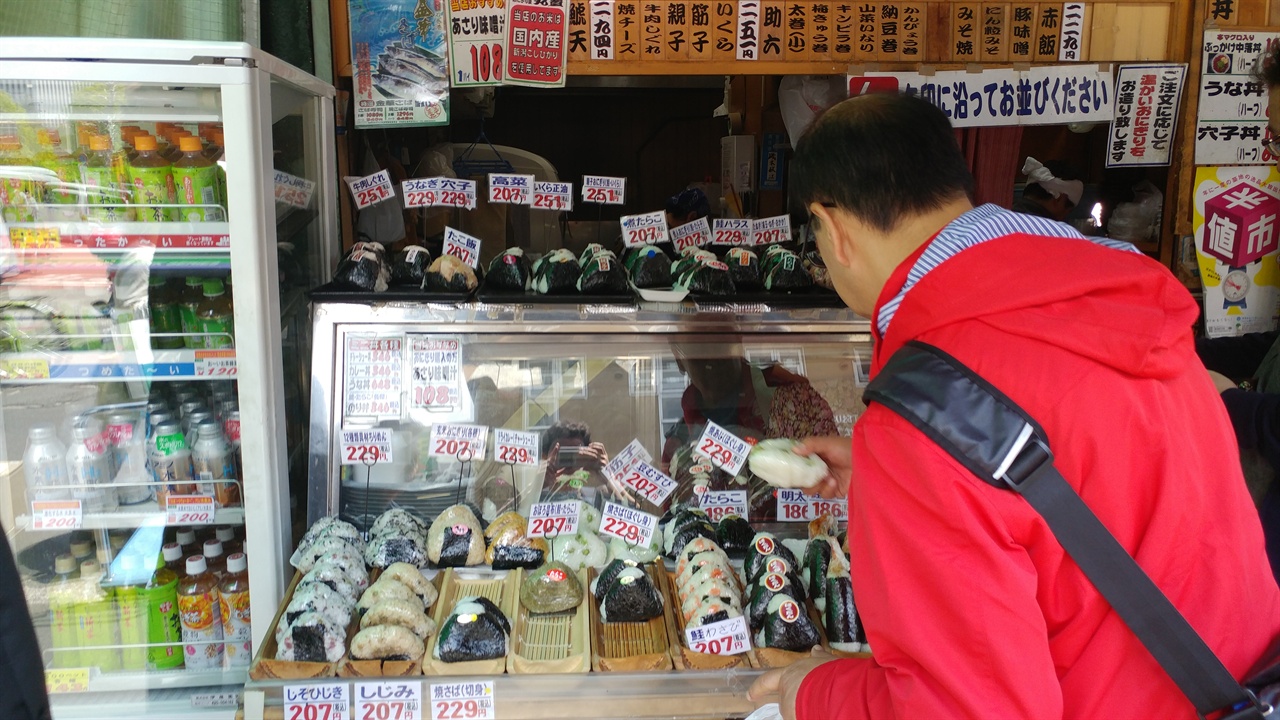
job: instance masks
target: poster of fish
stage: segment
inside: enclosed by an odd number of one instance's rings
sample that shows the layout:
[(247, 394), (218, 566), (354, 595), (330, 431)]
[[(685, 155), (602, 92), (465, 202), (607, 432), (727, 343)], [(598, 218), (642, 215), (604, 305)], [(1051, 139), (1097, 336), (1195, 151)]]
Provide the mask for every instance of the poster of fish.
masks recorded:
[(349, 0), (349, 18), (354, 73), (355, 109), (355, 127), (362, 128), (443, 125), (449, 122), (449, 75), (445, 26), (446, 12), (441, 0)]

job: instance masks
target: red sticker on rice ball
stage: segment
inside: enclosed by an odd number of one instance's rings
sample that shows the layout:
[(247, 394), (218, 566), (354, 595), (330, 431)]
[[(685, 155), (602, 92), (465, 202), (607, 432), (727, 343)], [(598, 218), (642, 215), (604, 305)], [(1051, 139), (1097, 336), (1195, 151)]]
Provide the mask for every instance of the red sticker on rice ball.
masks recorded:
[(758, 553), (762, 555), (769, 555), (773, 553), (775, 546), (772, 539), (768, 537), (761, 537), (756, 540), (755, 547)]
[(775, 557), (768, 562), (766, 566), (766, 571), (770, 573), (785, 574), (789, 569), (785, 561), (781, 558), (777, 558)]
[(779, 615), (786, 623), (793, 623), (800, 617), (800, 610), (798, 604), (791, 600), (787, 600), (782, 603), (779, 608)]
[(469, 528), (464, 524), (455, 524), (451, 529), (453, 534), (461, 536), (468, 534)]
[(770, 590), (774, 592), (780, 591), (784, 586), (785, 580), (781, 575), (774, 573), (769, 573), (764, 580), (764, 585)]
[(694, 494), (699, 497), (704, 494), (709, 490), (708, 486), (704, 485), (695, 485), (693, 489)]
[(554, 568), (547, 572), (547, 577), (554, 582), (563, 582), (567, 577), (564, 571)]

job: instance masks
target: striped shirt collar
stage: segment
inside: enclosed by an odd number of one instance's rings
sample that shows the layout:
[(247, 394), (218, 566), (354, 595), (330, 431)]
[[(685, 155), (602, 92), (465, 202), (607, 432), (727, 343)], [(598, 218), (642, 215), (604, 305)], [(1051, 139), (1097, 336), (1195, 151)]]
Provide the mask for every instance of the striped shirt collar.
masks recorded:
[(1133, 252), (1139, 252), (1131, 243), (1102, 238), (1084, 236), (1068, 224), (1010, 211), (993, 204), (984, 204), (963, 214), (944, 227), (930, 242), (911, 268), (904, 284), (894, 297), (881, 306), (875, 317), (880, 338), (885, 337), (891, 321), (909, 290), (927, 274), (948, 259), (967, 249), (997, 238), (1013, 234), (1026, 234), (1051, 237), (1087, 240), (1108, 247)]

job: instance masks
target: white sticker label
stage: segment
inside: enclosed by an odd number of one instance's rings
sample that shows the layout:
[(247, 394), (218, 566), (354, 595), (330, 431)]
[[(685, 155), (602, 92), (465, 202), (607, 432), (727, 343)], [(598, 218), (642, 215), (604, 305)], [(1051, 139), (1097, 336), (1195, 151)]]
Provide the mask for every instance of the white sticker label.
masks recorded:
[(664, 211), (656, 211), (655, 212), (620, 217), (624, 244), (629, 247), (633, 247), (663, 243), (668, 241), (668, 233)]
[(32, 530), (71, 530), (78, 529), (82, 526), (83, 518), (81, 500), (59, 500), (57, 501), (35, 501), (31, 502)]
[(802, 491), (793, 489), (776, 489), (777, 502), (776, 517), (778, 522), (807, 522), (813, 519), (811, 506), (807, 497)]
[(474, 209), (476, 202), (476, 181), (437, 177), (421, 179), (408, 179), (401, 184), (405, 208), (426, 207), (450, 207), (468, 209)]
[(341, 465), (371, 465), (379, 463), (392, 463), (393, 459), (391, 440), (393, 431), (389, 428), (352, 429), (342, 428), (340, 432)]
[(462, 376), (461, 343), (460, 338), (410, 334), (408, 338), (410, 343), (411, 385), (411, 408), (424, 409), (428, 412), (449, 412), (461, 404), (461, 380)]
[(360, 682), (355, 684), (355, 719), (360, 720), (422, 720), (422, 681), (389, 681), (387, 682)]
[(738, 5), (736, 48), (736, 59), (740, 61), (755, 61), (758, 57), (758, 45), (760, 14), (760, 0), (739, 0)]
[(711, 243), (711, 230), (706, 218), (699, 218), (668, 231), (676, 251), (680, 251), (694, 247), (703, 247)]
[(557, 211), (571, 211), (573, 207), (572, 183), (548, 182), (535, 182), (534, 186), (532, 206), (535, 209), (541, 209)]
[(713, 422), (708, 422), (706, 427), (695, 448), (696, 453), (709, 459), (712, 463), (732, 476), (736, 476), (744, 464), (751, 449), (751, 445)]
[(432, 428), (429, 456), (454, 459), (464, 462), (484, 459), (488, 430), (487, 426), (458, 424), (434, 424)]
[(451, 227), (446, 227), (443, 243), (443, 254), (453, 255), (474, 269), (479, 266), (481, 240)]
[(344, 682), (298, 685), (285, 685), (283, 689), (285, 716), (288, 720), (347, 720), (349, 716), (349, 684)]
[(624, 447), (604, 468), (605, 475), (616, 482), (621, 482), (623, 473), (639, 462), (650, 462), (652, 457), (637, 438)]
[(502, 428), (495, 428), (494, 433), (494, 458), (496, 462), (515, 465), (530, 466), (538, 466), (540, 458), (540, 437), (538, 433), (519, 431)]
[(488, 178), (489, 192), (489, 203), (528, 205), (532, 203), (534, 179), (534, 175), (502, 174), (489, 174)]
[(717, 219), (713, 221), (712, 244), (727, 246), (741, 246), (746, 245), (752, 234), (752, 221), (748, 219)]
[(201, 708), (214, 708), (237, 707), (239, 702), (239, 693), (231, 691), (216, 693), (196, 693), (191, 695), (191, 703), (192, 707)]
[(773, 217), (754, 220), (752, 224), (752, 244), (759, 246), (788, 242), (791, 238), (790, 218), (787, 214)]
[(359, 210), (382, 202), (396, 195), (391, 182), (388, 170), (383, 170), (372, 175), (360, 178), (350, 177), (345, 178)]
[(731, 655), (747, 652), (750, 648), (749, 632), (744, 618), (739, 616), (697, 627), (685, 628), (686, 646), (695, 652), (720, 655)]
[(430, 685), (430, 720), (495, 720), (496, 716), (493, 681), (464, 681), (449, 683), (434, 683)]
[(744, 519), (748, 518), (747, 490), (728, 490), (726, 491), (706, 491), (699, 497), (699, 506), (713, 523), (717, 523), (726, 516), (735, 515)]
[(401, 412), (402, 356), (404, 341), (402, 337), (376, 337), (348, 335), (345, 340), (343, 380), (343, 417), (387, 417), (399, 419)]
[(622, 177), (584, 175), (581, 191), (582, 202), (602, 204), (622, 205), (625, 201), (625, 195), (626, 179)]
[(650, 543), (657, 524), (657, 517), (633, 508), (606, 501), (602, 514), (600, 535), (617, 537), (632, 546), (647, 547)]
[(580, 517), (581, 505), (578, 500), (561, 502), (545, 502), (535, 503), (531, 508), (527, 536), (532, 537), (553, 537), (563, 535), (573, 535), (577, 533)]
[(171, 495), (166, 498), (166, 525), (204, 525), (213, 524), (215, 516), (215, 502), (213, 496), (201, 495), (180, 496)]
[(655, 505), (660, 505), (675, 489), (677, 484), (674, 480), (646, 462), (639, 462), (623, 475), (623, 484), (633, 489), (640, 495)]
[(195, 350), (195, 366), (196, 376), (204, 378), (233, 379), (238, 376), (238, 369), (235, 350)]
[(316, 183), (276, 169), (274, 179), (275, 201), (303, 209), (309, 208)]

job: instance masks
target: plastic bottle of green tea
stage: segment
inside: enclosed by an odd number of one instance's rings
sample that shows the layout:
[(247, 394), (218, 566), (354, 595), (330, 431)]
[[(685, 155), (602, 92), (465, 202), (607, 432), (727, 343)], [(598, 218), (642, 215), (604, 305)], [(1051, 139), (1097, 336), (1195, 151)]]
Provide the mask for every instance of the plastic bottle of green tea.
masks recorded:
[(178, 204), (184, 206), (178, 209), (179, 220), (189, 222), (222, 221), (222, 214), (218, 204), (218, 166), (203, 154), (199, 138), (188, 135), (179, 139), (181, 156), (172, 164)]
[(196, 276), (189, 276), (185, 278), (183, 289), (179, 299), (179, 311), (182, 331), (185, 335), (184, 340), (185, 347), (189, 349), (203, 347), (202, 339), (196, 335), (200, 332), (197, 314), (197, 309), (203, 298), (203, 278)]
[(229, 348), (234, 346), (234, 316), (232, 299), (226, 294), (223, 281), (219, 279), (205, 280), (203, 286), (203, 299), (197, 307), (197, 319), (203, 348)]
[(5, 220), (9, 222), (30, 222), (35, 220), (35, 209), (33, 205), (39, 202), (43, 193), (43, 184), (30, 179), (30, 171), (34, 164), (33, 159), (25, 153), (17, 131), (11, 125), (0, 130), (0, 209)]
[(163, 277), (152, 275), (149, 280), (148, 306), (150, 313), (150, 331), (152, 335), (151, 346), (160, 349), (180, 349), (184, 347), (184, 340), (180, 335), (183, 331), (180, 310), (175, 295)]
[(225, 212), (228, 208), (228, 202), (227, 183), (225, 169), (225, 158), (224, 137), (222, 129), (213, 129), (210, 133), (211, 140), (209, 146), (206, 150), (206, 155), (216, 164), (218, 171), (219, 201)]
[(78, 637), (77, 598), (79, 591), (79, 567), (75, 558), (69, 554), (62, 554), (55, 557), (55, 577), (48, 587), (51, 635), (53, 648), (52, 665), (58, 668), (80, 667), (80, 646)]
[(86, 203), (91, 206), (86, 214), (89, 219), (104, 222), (131, 221), (134, 217), (133, 209), (126, 204), (127, 196), (122, 196), (121, 183), (116, 161), (112, 153), (110, 140), (107, 136), (96, 135), (89, 138), (89, 152), (81, 169), (81, 183), (99, 190), (89, 190)]
[(58, 204), (76, 204), (81, 201), (78, 193), (66, 185), (78, 182), (79, 168), (75, 157), (66, 151), (57, 132), (42, 127), (37, 132), (37, 151), (33, 159), (36, 165), (57, 174), (57, 185), (45, 186), (46, 202)]
[(128, 173), (134, 194), (133, 200), (137, 214), (137, 220), (141, 222), (165, 222), (173, 219), (173, 211), (167, 207), (174, 204), (176, 197), (172, 166), (157, 153), (156, 139), (149, 135), (139, 135), (135, 137), (134, 144), (137, 154), (128, 165)]

